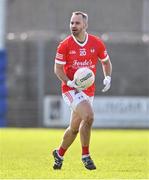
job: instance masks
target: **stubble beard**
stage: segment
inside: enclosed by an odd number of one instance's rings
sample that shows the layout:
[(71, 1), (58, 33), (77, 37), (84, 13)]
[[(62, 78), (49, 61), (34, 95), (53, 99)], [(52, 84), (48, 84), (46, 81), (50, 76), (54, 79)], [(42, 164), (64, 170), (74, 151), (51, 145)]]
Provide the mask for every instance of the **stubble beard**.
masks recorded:
[(72, 31), (70, 32), (74, 35), (72, 36), (78, 37), (80, 33), (81, 32), (76, 31)]
[(78, 30), (76, 31), (71, 31), (72, 35), (76, 38), (80, 38), (80, 37), (82, 33), (83, 32)]

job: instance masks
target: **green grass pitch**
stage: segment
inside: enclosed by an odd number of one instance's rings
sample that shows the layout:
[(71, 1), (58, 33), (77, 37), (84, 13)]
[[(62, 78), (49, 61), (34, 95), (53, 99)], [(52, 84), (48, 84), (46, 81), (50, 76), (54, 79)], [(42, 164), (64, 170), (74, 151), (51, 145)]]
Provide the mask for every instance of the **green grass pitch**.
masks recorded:
[(64, 132), (64, 129), (59, 130), (53, 129), (32, 129), (0, 128), (0, 179), (7, 178), (14, 179), (12, 178), (19, 179), (28, 179), (26, 178), (35, 179), (96, 179), (149, 179), (149, 131), (145, 130), (93, 130), (92, 134), (90, 150), (92, 157), (97, 167), (97, 170), (91, 171), (85, 169), (81, 161), (81, 147), (80, 145), (79, 134), (76, 140), (72, 145), (65, 155), (64, 162), (62, 170), (53, 170), (52, 166), (53, 164), (53, 158), (51, 154), (52, 150), (59, 146), (62, 136)]

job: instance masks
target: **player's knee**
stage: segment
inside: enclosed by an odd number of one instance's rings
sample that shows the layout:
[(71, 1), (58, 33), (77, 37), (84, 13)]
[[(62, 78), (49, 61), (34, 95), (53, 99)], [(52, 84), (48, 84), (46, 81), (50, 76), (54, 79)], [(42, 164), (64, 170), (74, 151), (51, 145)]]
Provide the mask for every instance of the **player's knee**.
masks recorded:
[(93, 121), (93, 119), (92, 121), (91, 119), (86, 121), (84, 120), (82, 121), (80, 127), (79, 131), (80, 130), (81, 131), (85, 129), (91, 129)]
[(82, 124), (83, 127), (90, 128), (92, 126), (94, 119), (94, 117), (92, 113), (88, 113), (84, 115), (84, 118)]

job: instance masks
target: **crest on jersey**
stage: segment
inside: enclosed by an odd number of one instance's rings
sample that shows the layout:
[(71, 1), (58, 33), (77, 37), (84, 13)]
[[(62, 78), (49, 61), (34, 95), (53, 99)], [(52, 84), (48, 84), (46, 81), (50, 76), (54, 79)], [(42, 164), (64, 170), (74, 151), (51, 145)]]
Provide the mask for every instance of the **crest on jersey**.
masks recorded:
[(86, 50), (87, 49), (83, 48), (81, 49), (80, 50), (80, 56), (85, 56), (86, 54)]

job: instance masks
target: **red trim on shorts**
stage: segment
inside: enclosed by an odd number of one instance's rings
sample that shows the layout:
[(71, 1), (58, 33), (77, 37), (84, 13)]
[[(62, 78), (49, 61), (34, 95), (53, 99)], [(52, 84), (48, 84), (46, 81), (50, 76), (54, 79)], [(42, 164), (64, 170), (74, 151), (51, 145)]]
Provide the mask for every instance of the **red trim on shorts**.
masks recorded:
[(71, 92), (66, 92), (65, 94), (70, 102), (71, 104), (73, 102), (73, 98), (71, 94), (69, 93)]

